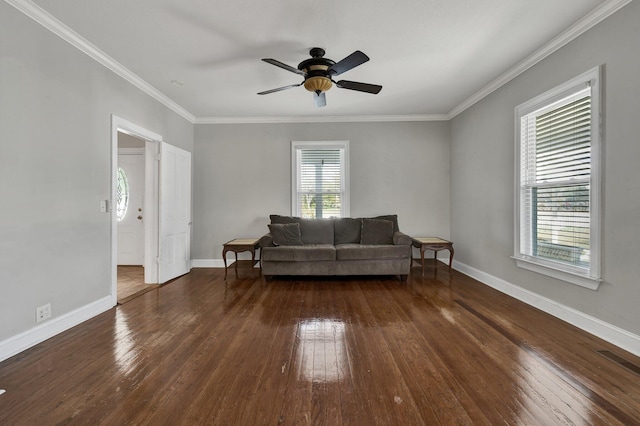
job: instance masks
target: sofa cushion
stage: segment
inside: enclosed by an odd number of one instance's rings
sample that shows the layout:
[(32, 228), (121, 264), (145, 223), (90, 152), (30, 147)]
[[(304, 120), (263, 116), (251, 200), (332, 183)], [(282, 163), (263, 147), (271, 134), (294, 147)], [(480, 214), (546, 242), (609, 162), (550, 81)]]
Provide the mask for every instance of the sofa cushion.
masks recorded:
[(300, 227), (300, 223), (286, 223), (282, 224), (269, 224), (268, 226), (273, 238), (273, 245), (294, 246), (298, 246), (303, 244), (301, 238)]
[(409, 258), (410, 252), (408, 246), (384, 245), (372, 245), (350, 244), (342, 244), (340, 245), (336, 245), (336, 260), (361, 260), (396, 259)]
[(361, 240), (361, 244), (368, 245), (374, 245), (393, 244), (393, 236), (394, 232), (393, 227), (393, 222), (386, 220), (365, 218), (362, 222)]
[(381, 215), (383, 216), (378, 216), (372, 219), (388, 220), (392, 222), (393, 226), (394, 232), (399, 232), (399, 228), (397, 215)]
[(350, 218), (336, 218), (334, 221), (334, 244), (360, 243), (361, 237), (362, 219)]
[(262, 251), (261, 256), (262, 260), (267, 261), (332, 261), (336, 259), (336, 250), (334, 245), (330, 244), (309, 244), (311, 245), (291, 246), (265, 247)]
[(301, 218), (298, 217), (284, 216), (272, 214), (270, 217), (271, 224), (277, 224), (296, 223), (300, 223), (301, 219)]
[(332, 219), (300, 219), (300, 223), (301, 239), (304, 244), (334, 244), (334, 227)]

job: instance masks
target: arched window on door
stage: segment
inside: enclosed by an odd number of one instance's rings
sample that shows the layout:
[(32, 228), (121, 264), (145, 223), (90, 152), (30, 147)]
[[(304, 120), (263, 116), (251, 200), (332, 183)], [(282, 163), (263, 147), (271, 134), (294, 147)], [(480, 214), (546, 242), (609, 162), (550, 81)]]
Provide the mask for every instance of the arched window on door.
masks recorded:
[(118, 167), (117, 181), (116, 200), (116, 216), (118, 222), (123, 220), (126, 215), (128, 207), (129, 201), (129, 189), (128, 180), (125, 172), (123, 168)]

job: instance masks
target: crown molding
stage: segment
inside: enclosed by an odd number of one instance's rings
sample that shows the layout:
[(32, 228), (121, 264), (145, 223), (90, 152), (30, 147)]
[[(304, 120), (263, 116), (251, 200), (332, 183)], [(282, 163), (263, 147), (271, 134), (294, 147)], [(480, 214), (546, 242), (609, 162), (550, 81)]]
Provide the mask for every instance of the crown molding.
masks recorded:
[(267, 124), (290, 123), (329, 123), (352, 122), (404, 122), (427, 121), (445, 121), (448, 119), (446, 114), (420, 114), (418, 115), (374, 115), (352, 116), (300, 116), (266, 117), (199, 117), (194, 120), (194, 124)]
[(532, 67), (634, 0), (608, 0), (593, 10), (541, 48), (507, 71), (448, 112), (444, 114), (340, 116), (238, 117), (197, 117), (159, 91), (67, 26), (52, 16), (30, 0), (4, 0), (9, 4), (86, 54), (136, 87), (193, 124), (310, 123), (347, 122), (379, 122), (446, 121), (455, 117)]
[(29, 0), (4, 0), (9, 4), (21, 12), (92, 58), (127, 81), (176, 113), (192, 123), (194, 122), (195, 116), (169, 98), (111, 57), (40, 7)]
[(510, 69), (454, 108), (447, 114), (448, 120), (453, 118), (484, 98), (509, 82), (566, 45), (634, 0), (608, 0), (593, 10), (541, 48)]

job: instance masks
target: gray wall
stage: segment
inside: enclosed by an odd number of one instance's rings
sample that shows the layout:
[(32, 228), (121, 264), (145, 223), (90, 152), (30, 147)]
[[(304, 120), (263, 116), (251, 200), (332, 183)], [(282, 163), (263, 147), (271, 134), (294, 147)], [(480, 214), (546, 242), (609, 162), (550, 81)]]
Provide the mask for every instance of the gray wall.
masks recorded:
[[(638, 126), (640, 115), (640, 55), (638, 50), (640, 39), (640, 2), (632, 3), (474, 106), (452, 120), (451, 230), (456, 246), (456, 259), (460, 262), (636, 334), (640, 334), (640, 311), (637, 307), (640, 296), (640, 222), (640, 180)], [(605, 113), (604, 158), (603, 282), (597, 292), (517, 268), (513, 260), (514, 204), (514, 107), (600, 64), (604, 64)]]
[(50, 302), (54, 318), (82, 307), (111, 294), (110, 215), (99, 212), (99, 201), (110, 198), (111, 130), (111, 114), (115, 114), (163, 136), (164, 140), (191, 151), (193, 147), (193, 125), (139, 90), (4, 2), (0, 2), (0, 171), (2, 208), (0, 212), (0, 342), (36, 326), (35, 309)]
[(266, 233), (269, 214), (291, 215), (291, 140), (350, 140), (350, 194), (351, 216), (356, 217), (393, 213), (398, 214), (401, 231), (416, 235), (437, 235), (449, 238), (449, 125), (445, 122), (396, 122), (391, 123), (353, 123), (197, 125), (195, 131), (194, 162), (194, 223), (192, 249), (192, 259), (221, 259), (222, 243), (237, 237), (258, 237)]
[[(351, 216), (398, 213), (401, 229), (411, 235), (437, 235), (455, 240), (457, 261), (640, 335), (640, 314), (635, 305), (640, 298), (640, 263), (635, 258), (640, 248), (640, 169), (636, 164), (640, 155), (636, 128), (640, 110), (640, 58), (637, 48), (640, 37), (640, 5), (635, 2), (449, 122), (385, 123), (192, 125), (7, 4), (0, 1), (0, 194), (4, 206), (0, 214), (0, 342), (35, 327), (35, 308), (51, 301), (54, 319), (110, 295), (110, 215), (98, 212), (99, 201), (110, 198), (111, 113), (162, 135), (167, 142), (193, 152), (194, 193), (192, 255), (193, 259), (220, 259), (222, 244), (232, 238), (264, 235), (269, 213), (290, 214), (290, 140), (350, 140)], [(514, 159), (513, 109), (517, 105), (599, 64), (605, 64), (604, 228), (603, 283), (598, 291), (588, 290), (516, 268), (512, 260)]]

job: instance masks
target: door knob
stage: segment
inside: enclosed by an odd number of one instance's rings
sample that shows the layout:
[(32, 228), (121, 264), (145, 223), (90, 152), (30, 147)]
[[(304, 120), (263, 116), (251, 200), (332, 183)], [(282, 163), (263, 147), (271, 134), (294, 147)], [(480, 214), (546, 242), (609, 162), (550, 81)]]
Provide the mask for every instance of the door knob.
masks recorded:
[(137, 219), (142, 220), (143, 217), (140, 215), (137, 217)]

